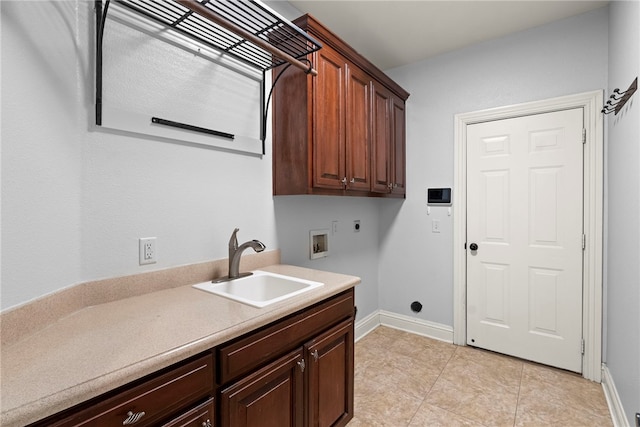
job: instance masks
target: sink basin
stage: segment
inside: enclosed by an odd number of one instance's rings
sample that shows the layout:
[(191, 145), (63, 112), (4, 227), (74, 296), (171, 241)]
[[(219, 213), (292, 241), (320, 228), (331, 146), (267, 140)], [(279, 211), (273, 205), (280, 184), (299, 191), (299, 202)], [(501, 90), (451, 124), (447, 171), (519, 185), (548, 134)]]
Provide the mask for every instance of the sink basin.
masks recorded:
[(261, 308), (306, 292), (324, 285), (323, 283), (257, 270), (252, 275), (232, 280), (226, 282), (216, 283), (207, 282), (194, 285), (192, 287), (208, 292), (243, 303), (256, 307)]

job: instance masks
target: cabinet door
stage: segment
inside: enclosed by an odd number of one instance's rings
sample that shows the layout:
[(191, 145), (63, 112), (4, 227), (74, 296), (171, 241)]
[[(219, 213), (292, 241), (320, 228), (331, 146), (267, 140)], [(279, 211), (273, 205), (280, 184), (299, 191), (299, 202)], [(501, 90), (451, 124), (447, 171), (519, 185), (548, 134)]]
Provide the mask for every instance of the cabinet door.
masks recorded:
[(162, 425), (162, 427), (215, 427), (214, 423), (215, 419), (215, 401), (213, 397), (202, 404)]
[(379, 193), (388, 193), (390, 190), (389, 186), (392, 182), (392, 176), (391, 163), (392, 155), (390, 142), (391, 140), (391, 122), (392, 116), (390, 110), (390, 106), (392, 95), (385, 87), (374, 84), (373, 98), (372, 141), (372, 178), (371, 191)]
[(393, 158), (392, 187), (392, 193), (404, 195), (406, 191), (406, 174), (405, 170), (406, 160), (406, 136), (405, 131), (406, 127), (405, 120), (405, 102), (395, 96), (392, 96), (392, 148)]
[(370, 191), (370, 172), (371, 114), (371, 80), (370, 76), (358, 68), (347, 64), (346, 118), (347, 122), (345, 147), (346, 151), (346, 176), (348, 189)]
[(346, 176), (345, 167), (345, 88), (346, 64), (344, 58), (328, 47), (324, 47), (315, 54), (318, 74), (313, 81), (313, 152), (313, 187), (340, 189), (344, 188), (343, 180)]
[(308, 394), (307, 409), (308, 427), (314, 427), (345, 426), (353, 416), (353, 398), (354, 358), (353, 348), (354, 344), (353, 325), (354, 320), (350, 319), (342, 323), (305, 345), (305, 354), (308, 361)]
[(221, 423), (222, 427), (284, 427), (302, 426), (304, 417), (304, 378), (303, 373), (305, 362), (302, 355), (302, 348), (283, 357), (232, 385), (221, 393), (220, 405)]

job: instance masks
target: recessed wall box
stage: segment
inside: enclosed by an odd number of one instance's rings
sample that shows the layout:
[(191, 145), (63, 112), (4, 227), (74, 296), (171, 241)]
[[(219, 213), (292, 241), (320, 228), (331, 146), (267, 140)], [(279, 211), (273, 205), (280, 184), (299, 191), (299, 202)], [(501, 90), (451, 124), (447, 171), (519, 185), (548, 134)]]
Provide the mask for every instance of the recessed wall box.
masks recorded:
[(326, 229), (320, 230), (311, 230), (309, 238), (310, 244), (310, 259), (315, 259), (325, 257), (327, 257), (329, 252), (329, 242), (328, 236), (330, 231)]
[(428, 205), (451, 205), (451, 188), (428, 188)]

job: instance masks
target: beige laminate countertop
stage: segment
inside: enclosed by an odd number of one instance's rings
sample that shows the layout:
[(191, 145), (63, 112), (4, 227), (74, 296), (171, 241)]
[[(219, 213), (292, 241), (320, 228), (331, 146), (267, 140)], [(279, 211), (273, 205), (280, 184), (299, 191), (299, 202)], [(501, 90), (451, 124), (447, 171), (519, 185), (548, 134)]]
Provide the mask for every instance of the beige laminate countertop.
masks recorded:
[(285, 265), (272, 265), (261, 270), (322, 282), (324, 286), (282, 302), (260, 309), (246, 305), (193, 288), (189, 285), (162, 290), (81, 309), (30, 335), (19, 341), (1, 349), (2, 372), (0, 390), (1, 426), (24, 425), (41, 419), (218, 345), (355, 286), (361, 281), (357, 277)]

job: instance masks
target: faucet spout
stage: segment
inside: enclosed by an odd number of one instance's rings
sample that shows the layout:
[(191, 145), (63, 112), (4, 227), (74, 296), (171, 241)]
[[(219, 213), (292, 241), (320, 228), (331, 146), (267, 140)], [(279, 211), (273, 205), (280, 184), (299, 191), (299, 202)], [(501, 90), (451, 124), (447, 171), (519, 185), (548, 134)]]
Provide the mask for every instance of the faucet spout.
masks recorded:
[(235, 228), (230, 238), (228, 246), (229, 250), (229, 271), (228, 276), (213, 281), (218, 282), (234, 279), (246, 276), (253, 274), (249, 272), (240, 274), (239, 270), (239, 266), (242, 253), (246, 248), (251, 248), (256, 252), (262, 252), (266, 247), (263, 243), (258, 240), (254, 240), (248, 241), (238, 246), (237, 236), (238, 228)]

